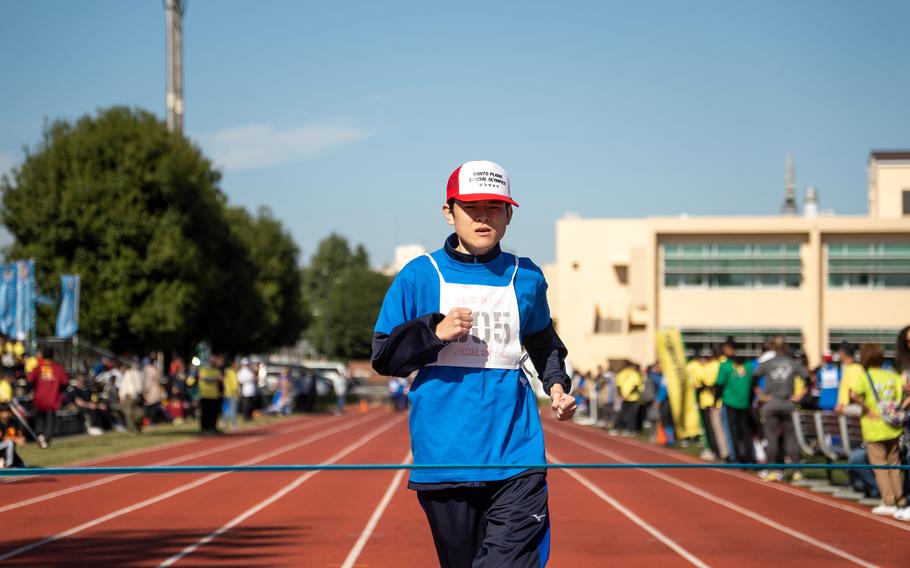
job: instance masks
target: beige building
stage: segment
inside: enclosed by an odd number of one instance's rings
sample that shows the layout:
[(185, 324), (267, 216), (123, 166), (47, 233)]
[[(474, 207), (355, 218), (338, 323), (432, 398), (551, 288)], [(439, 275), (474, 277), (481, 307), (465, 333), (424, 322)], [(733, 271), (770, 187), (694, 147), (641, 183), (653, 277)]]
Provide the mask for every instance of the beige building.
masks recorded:
[(806, 203), (804, 216), (647, 218), (643, 219), (590, 219), (567, 217), (557, 221), (556, 263), (547, 267), (551, 310), (559, 333), (569, 349), (571, 362), (582, 371), (628, 357), (644, 365), (656, 359), (655, 330), (672, 327), (679, 328), (690, 351), (716, 344), (732, 334), (748, 353), (756, 354), (764, 337), (783, 333), (793, 345), (804, 348), (811, 364), (817, 364), (823, 352), (843, 340), (881, 342), (892, 352), (897, 330), (910, 323), (910, 152), (872, 152), (869, 161), (868, 216), (818, 215), (816, 203)]

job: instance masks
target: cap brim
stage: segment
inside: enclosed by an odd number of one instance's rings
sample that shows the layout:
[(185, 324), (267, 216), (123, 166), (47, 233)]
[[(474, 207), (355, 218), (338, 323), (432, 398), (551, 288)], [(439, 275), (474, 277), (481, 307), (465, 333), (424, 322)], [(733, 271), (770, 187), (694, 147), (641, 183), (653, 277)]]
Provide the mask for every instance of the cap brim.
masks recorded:
[(483, 201), (487, 200), (498, 201), (509, 203), (519, 208), (519, 204), (510, 198), (497, 194), (469, 194), (465, 195), (455, 196), (454, 199), (458, 201), (469, 202)]

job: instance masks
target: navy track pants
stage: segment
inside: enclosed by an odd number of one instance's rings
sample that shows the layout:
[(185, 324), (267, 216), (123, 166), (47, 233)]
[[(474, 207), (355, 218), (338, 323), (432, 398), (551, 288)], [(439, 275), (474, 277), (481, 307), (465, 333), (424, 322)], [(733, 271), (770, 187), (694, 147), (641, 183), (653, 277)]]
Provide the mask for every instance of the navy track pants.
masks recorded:
[(546, 474), (536, 472), (496, 482), (485, 482), (482, 487), (459, 487), (422, 491), (418, 491), (418, 499), (428, 519), (441, 568), (488, 568), (499, 567), (522, 568), (539, 568), (546, 565), (549, 554), (550, 535), (547, 502)]

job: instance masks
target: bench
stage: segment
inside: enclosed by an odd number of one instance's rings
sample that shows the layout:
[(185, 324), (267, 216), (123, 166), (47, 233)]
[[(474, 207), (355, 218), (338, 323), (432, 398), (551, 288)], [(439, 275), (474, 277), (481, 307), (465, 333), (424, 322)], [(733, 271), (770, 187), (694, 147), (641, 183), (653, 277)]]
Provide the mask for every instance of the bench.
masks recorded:
[[(859, 418), (840, 415), (830, 411), (816, 412), (815, 419), (816, 427), (822, 452), (829, 464), (837, 461), (848, 460), (852, 449), (859, 447), (862, 442), (862, 436)], [(829, 485), (835, 488), (833, 496), (854, 500), (862, 499), (862, 495), (851, 488), (847, 488), (835, 486), (833, 482), (833, 470), (826, 470)]]
[(794, 425), (794, 429), (798, 444), (803, 454), (810, 456), (816, 455), (819, 451), (819, 446), (816, 426), (815, 421), (815, 412), (799, 411), (794, 411), (792, 417)]

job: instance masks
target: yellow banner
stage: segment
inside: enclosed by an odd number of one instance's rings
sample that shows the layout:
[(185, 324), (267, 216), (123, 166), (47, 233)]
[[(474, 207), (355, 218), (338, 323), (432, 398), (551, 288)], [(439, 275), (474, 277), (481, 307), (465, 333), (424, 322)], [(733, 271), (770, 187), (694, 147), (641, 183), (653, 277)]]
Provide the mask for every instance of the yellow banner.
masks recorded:
[(696, 401), (696, 394), (692, 382), (687, 378), (685, 353), (680, 332), (677, 328), (662, 331), (658, 331), (656, 337), (659, 360), (664, 378), (675, 427), (676, 438), (680, 439), (699, 436), (701, 432), (701, 426)]

